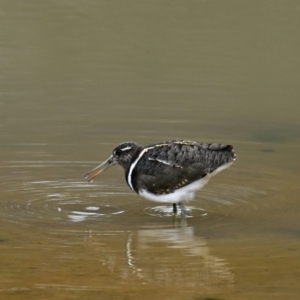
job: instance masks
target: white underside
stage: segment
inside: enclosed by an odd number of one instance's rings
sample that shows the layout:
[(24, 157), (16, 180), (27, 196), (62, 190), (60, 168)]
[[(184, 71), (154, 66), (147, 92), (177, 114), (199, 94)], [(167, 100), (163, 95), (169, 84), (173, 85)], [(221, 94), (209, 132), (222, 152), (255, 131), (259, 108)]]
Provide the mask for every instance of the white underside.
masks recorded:
[(156, 195), (149, 192), (145, 190), (144, 189), (139, 191), (139, 195), (140, 195), (145, 198), (152, 201), (164, 203), (169, 203), (188, 202), (194, 199), (195, 193), (196, 191), (200, 189), (208, 182), (210, 178), (218, 173), (223, 170), (229, 167), (232, 163), (227, 164), (220, 167), (210, 174), (201, 179), (181, 188), (178, 189), (172, 193), (163, 195)]

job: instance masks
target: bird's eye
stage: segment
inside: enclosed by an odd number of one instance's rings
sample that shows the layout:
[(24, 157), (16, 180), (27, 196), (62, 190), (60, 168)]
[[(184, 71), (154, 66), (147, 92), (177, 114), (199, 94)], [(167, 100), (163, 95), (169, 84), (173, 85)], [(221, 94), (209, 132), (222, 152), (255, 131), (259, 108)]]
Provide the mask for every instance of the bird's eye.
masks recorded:
[(121, 156), (122, 151), (120, 149), (116, 149), (115, 151), (115, 155), (119, 156), (120, 154)]

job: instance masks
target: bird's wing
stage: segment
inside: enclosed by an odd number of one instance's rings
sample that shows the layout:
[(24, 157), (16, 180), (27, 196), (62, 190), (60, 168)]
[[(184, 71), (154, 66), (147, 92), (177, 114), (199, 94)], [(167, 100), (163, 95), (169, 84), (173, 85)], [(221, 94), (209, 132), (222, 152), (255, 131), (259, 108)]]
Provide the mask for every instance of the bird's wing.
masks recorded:
[(187, 185), (194, 181), (201, 179), (221, 166), (233, 160), (232, 147), (218, 144), (204, 144), (183, 141), (167, 142), (143, 149), (145, 150), (135, 168), (135, 180), (134, 184), (137, 190), (146, 189), (150, 192), (156, 194), (163, 194), (172, 192), (176, 189)]

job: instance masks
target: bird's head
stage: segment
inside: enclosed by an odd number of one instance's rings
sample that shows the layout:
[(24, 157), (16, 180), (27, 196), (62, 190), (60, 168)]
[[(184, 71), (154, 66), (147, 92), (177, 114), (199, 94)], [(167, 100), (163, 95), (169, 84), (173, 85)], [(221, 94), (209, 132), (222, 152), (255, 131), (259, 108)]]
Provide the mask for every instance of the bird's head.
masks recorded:
[[(126, 142), (119, 145), (113, 150), (111, 155), (108, 159), (103, 162), (98, 166), (90, 171), (85, 175), (85, 178), (90, 182), (106, 169), (115, 165), (118, 164), (124, 168), (125, 171), (130, 165), (133, 156), (137, 150), (141, 148), (139, 145), (133, 142)], [(95, 171), (99, 169), (99, 172), (98, 170), (95, 174)]]

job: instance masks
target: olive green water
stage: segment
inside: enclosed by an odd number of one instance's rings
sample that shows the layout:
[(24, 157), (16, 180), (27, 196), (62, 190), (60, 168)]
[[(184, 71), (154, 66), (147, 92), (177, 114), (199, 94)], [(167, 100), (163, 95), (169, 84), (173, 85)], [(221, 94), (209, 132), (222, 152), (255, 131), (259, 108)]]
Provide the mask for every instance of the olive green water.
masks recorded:
[[(300, 35), (300, 3), (295, 1), (108, 1), (1, 1), (0, 18), (0, 233), (0, 299), (198, 299), (298, 299), (300, 294), (300, 201), (299, 197), (300, 103)], [(233, 144), (239, 157), (232, 167), (214, 177), (189, 205), (191, 216), (185, 220), (168, 216), (169, 208), (139, 197), (127, 187), (122, 168), (116, 167), (106, 171), (92, 185), (85, 182), (82, 175), (107, 157), (118, 143), (129, 140), (145, 145), (169, 139), (182, 139)]]

